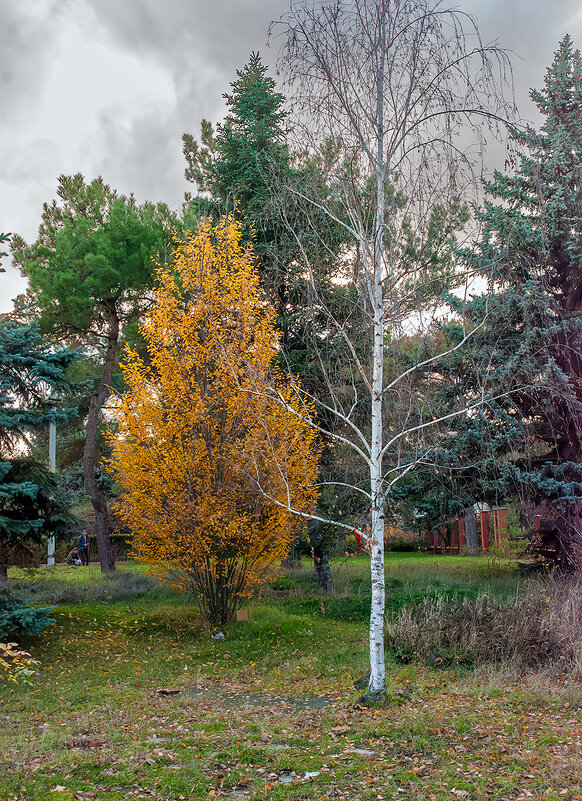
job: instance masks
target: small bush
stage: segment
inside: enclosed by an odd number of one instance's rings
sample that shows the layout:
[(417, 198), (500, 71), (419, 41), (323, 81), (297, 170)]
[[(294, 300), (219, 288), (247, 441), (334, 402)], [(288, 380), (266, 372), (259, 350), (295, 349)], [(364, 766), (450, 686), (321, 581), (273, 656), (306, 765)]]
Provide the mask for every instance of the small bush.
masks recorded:
[(414, 552), (426, 549), (426, 544), (421, 538), (416, 537), (413, 539), (401, 539), (391, 540), (387, 542), (385, 547), (387, 552), (403, 553)]
[(0, 593), (0, 637), (4, 638), (9, 636), (22, 635), (33, 636), (39, 634), (56, 621), (48, 615), (55, 607), (39, 608), (28, 607), (25, 602), (16, 596), (5, 591)]
[(17, 683), (20, 681), (27, 684), (31, 684), (29, 677), (33, 675), (35, 671), (34, 668), (39, 662), (33, 659), (29, 653), (21, 649), (17, 643), (0, 643), (0, 678)]
[(509, 602), (504, 602), (485, 594), (473, 599), (465, 597), (463, 602), (440, 598), (435, 601), (426, 599), (419, 604), (404, 607), (387, 627), (386, 645), (399, 657), (406, 661), (419, 657), (434, 665), (480, 665), (491, 663), (510, 665), (518, 669), (566, 669), (576, 677), (582, 677), (582, 579), (574, 582), (555, 582), (536, 589)]

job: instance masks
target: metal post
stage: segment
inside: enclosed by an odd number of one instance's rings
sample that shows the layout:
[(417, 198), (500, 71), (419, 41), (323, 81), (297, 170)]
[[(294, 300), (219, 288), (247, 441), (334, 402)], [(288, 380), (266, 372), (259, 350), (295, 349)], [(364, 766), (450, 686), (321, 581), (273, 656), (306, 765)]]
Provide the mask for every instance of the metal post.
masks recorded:
[[(52, 420), (49, 425), (49, 469), (54, 475), (56, 472), (56, 424), (55, 420)], [(54, 567), (55, 563), (55, 536), (53, 535), (48, 538), (47, 568)], [(50, 397), (51, 401), (56, 399), (56, 392), (53, 390)]]

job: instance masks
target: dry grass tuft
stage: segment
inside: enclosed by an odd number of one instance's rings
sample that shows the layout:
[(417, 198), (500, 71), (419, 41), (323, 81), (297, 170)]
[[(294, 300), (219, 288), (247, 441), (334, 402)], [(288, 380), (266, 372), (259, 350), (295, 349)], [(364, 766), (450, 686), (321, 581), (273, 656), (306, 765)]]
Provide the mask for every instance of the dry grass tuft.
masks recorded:
[(405, 661), (419, 657), (434, 665), (474, 665), (497, 664), (521, 670), (549, 671), (553, 674), (568, 673), (572, 679), (582, 679), (582, 577), (571, 580), (552, 580), (508, 601), (503, 601), (486, 594), (460, 602), (447, 599), (427, 600), (416, 606), (408, 606), (401, 610), (387, 627), (387, 646)]

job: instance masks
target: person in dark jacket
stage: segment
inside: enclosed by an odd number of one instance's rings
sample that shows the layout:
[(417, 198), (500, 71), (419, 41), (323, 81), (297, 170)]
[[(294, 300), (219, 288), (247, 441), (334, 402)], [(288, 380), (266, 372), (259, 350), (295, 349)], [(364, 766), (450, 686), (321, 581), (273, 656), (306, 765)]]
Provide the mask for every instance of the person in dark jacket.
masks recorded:
[(88, 566), (89, 562), (89, 555), (90, 539), (88, 531), (85, 529), (78, 538), (77, 543), (80, 557), (82, 565)]

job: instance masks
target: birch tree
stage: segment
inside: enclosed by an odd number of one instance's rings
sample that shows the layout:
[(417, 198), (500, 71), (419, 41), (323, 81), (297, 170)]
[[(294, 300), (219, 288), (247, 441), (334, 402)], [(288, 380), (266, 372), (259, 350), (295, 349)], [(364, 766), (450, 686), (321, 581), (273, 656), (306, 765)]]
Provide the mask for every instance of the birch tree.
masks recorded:
[[(283, 373), (272, 365), (279, 348), (273, 309), (265, 302), (252, 249), (242, 243), (242, 223), (226, 218), (213, 226), (208, 220), (176, 246), (172, 266), (159, 270), (155, 309), (147, 316), (142, 329), (147, 349), (146, 359), (128, 348), (122, 367), (127, 389), (110, 411), (118, 427), (110, 435), (113, 453), (110, 465), (123, 490), (118, 509), (133, 533), (134, 554), (155, 576), (191, 594), (207, 620), (219, 626), (228, 622), (242, 598), (249, 597), (276, 574), (270, 568), (285, 556), (302, 520), (284, 508), (291, 505), (309, 517), (315, 505), (319, 450), (314, 429), (293, 409), (298, 402)], [(264, 394), (249, 397), (245, 390), (248, 380), (277, 387), (291, 409)]]
[[(334, 176), (333, 205), (307, 190), (300, 199), (344, 226), (352, 242), (338, 264), (336, 283), (351, 284), (353, 313), (337, 318), (311, 268), (308, 251), (301, 256), (309, 287), (309, 303), (329, 318), (326, 334), (313, 341), (314, 356), (327, 376), (327, 396), (311, 398), (300, 388), (303, 399), (318, 403), (319, 416), (312, 420), (339, 453), (349, 449), (362, 466), (362, 481), (349, 482), (369, 510), (369, 529), (360, 531), (371, 557), (370, 693), (383, 693), (385, 684), (383, 621), (385, 605), (384, 522), (392, 488), (428, 454), (422, 447), (422, 435), (461, 411), (457, 405), (436, 417), (414, 383), (417, 373), (435, 373), (447, 350), (425, 357), (420, 348), (407, 353), (398, 345), (409, 322), (423, 323), (423, 313), (437, 310), (442, 291), (460, 281), (451, 249), (467, 214), (458, 198), (467, 196), (480, 170), (485, 136), (497, 134), (499, 123), (511, 113), (511, 104), (503, 99), (512, 76), (507, 56), (497, 45), (484, 43), (471, 16), (428, 0), (332, 0), (324, 3), (301, 0), (271, 29), (282, 41), (279, 65), (294, 117), (294, 130), (303, 147), (316, 151), (318, 142), (325, 142), (329, 166), (329, 141), (335, 144), (330, 174)], [(455, 348), (461, 347), (473, 332), (467, 328)]]

